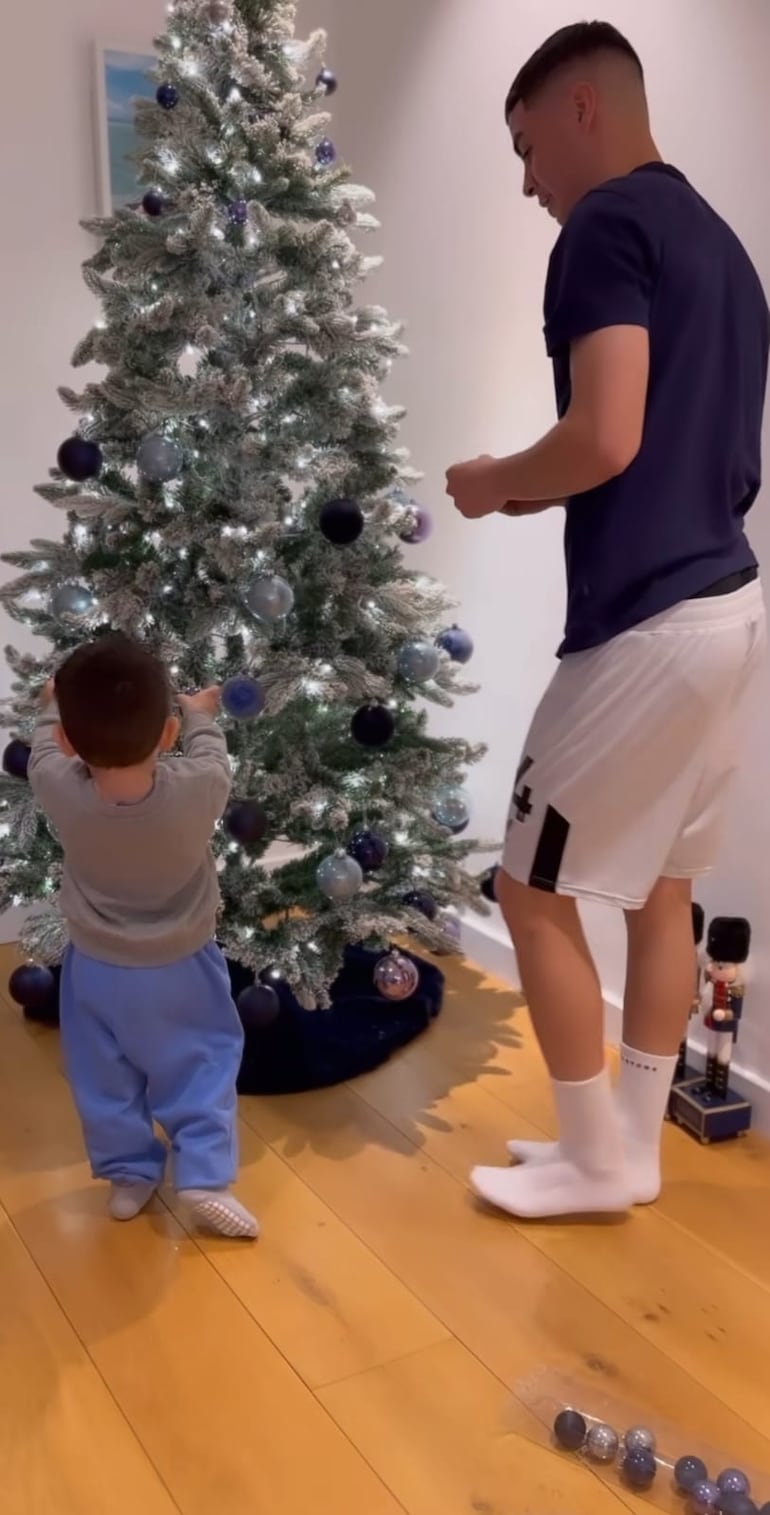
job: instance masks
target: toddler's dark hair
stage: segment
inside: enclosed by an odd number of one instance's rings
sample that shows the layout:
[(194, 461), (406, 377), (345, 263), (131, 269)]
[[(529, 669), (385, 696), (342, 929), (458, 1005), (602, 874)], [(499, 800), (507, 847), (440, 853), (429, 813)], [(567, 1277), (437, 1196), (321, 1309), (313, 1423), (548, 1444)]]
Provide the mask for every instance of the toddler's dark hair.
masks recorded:
[(70, 743), (83, 762), (93, 769), (112, 769), (138, 766), (149, 758), (160, 743), (165, 723), (171, 711), (171, 692), (166, 668), (147, 648), (121, 634), (109, 634), (78, 648), (59, 669), (55, 677), (55, 689), (62, 727)]

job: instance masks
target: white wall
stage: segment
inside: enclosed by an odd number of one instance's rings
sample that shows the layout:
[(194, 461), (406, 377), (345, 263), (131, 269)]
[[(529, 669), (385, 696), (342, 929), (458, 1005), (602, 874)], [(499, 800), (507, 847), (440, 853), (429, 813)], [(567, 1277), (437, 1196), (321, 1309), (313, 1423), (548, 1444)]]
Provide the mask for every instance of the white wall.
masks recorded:
[[(393, 390), (411, 407), (406, 436), (427, 476), (424, 495), (441, 519), (434, 542), (414, 555), (454, 587), (479, 650), (472, 670), (484, 688), (444, 722), (489, 743), (491, 753), (473, 780), (478, 831), (499, 836), (518, 750), (532, 709), (550, 673), (564, 609), (559, 529), (556, 519), (464, 527), (442, 501), (444, 468), (458, 457), (524, 445), (553, 420), (552, 388), (541, 340), (541, 288), (554, 228), (519, 196), (519, 178), (502, 123), (502, 101), (516, 67), (551, 28), (576, 18), (569, 0), (389, 0), (301, 0), (300, 26), (327, 25), (331, 34), (330, 59), (343, 79), (335, 104), (335, 135), (358, 176), (377, 190), (383, 229), (375, 247), (387, 255), (376, 293), (408, 323), (412, 360), (395, 372)], [(91, 245), (76, 223), (96, 208), (92, 105), (94, 41), (142, 50), (165, 17), (161, 0), (63, 0), (57, 5), (12, 7), (4, 31), (10, 56), (35, 63), (7, 70), (0, 102), (3, 141), (10, 144), (23, 129), (24, 153), (5, 150), (0, 185), (6, 217), (0, 302), (5, 358), (0, 375), (0, 409), (5, 447), (0, 522), (3, 547), (55, 530), (53, 513), (33, 495), (68, 424), (55, 387), (68, 379), (68, 358), (90, 319), (89, 300), (77, 272)], [(607, 0), (602, 13), (629, 33), (645, 59), (662, 152), (686, 171), (742, 234), (770, 288), (770, 194), (765, 161), (770, 109), (763, 101), (770, 50), (770, 7), (758, 0), (664, 0)], [(736, 799), (732, 836), (718, 876), (701, 894), (710, 912), (748, 913), (755, 927), (754, 980), (740, 1059), (770, 1078), (770, 892), (770, 810), (766, 794), (764, 754), (770, 744), (770, 701), (764, 699)], [(590, 924), (609, 996), (619, 996), (622, 984), (622, 934), (610, 913), (594, 912)], [(760, 504), (753, 531), (760, 552), (770, 546), (770, 527)]]
[[(408, 404), (407, 438), (427, 476), (423, 494), (440, 516), (439, 531), (420, 559), (455, 589), (478, 649), (472, 672), (484, 685), (478, 697), (460, 704), (446, 725), (489, 742), (490, 755), (473, 780), (477, 828), (482, 835), (499, 835), (516, 759), (531, 711), (550, 673), (563, 610), (560, 526), (556, 518), (465, 526), (442, 499), (444, 469), (451, 461), (485, 451), (509, 451), (536, 438), (553, 421), (553, 393), (541, 335), (542, 286), (554, 229), (548, 219), (520, 197), (520, 178), (503, 125), (504, 96), (517, 68), (552, 28), (577, 19), (574, 0), (414, 0), (334, 0), (330, 55), (343, 80), (335, 104), (335, 134), (355, 173), (377, 191), (385, 266), (377, 281), (379, 297), (407, 321), (411, 360), (394, 374), (393, 391)], [(765, 166), (770, 112), (764, 96), (770, 52), (770, 7), (759, 0), (654, 0), (643, 8), (634, 0), (606, 0), (600, 13), (630, 35), (646, 63), (655, 126), (663, 154), (682, 168), (742, 235), (770, 290), (770, 190)], [(735, 803), (732, 836), (717, 877), (699, 892), (709, 913), (748, 914), (755, 929), (754, 978), (740, 1053), (744, 1066), (770, 1074), (770, 842), (766, 754), (770, 740), (770, 687), (768, 682)], [(622, 923), (610, 912), (595, 909), (586, 916), (609, 999), (620, 1000), (624, 967)], [(487, 962), (512, 969), (499, 921), (484, 949)], [(751, 524), (760, 553), (770, 547), (767, 493)]]

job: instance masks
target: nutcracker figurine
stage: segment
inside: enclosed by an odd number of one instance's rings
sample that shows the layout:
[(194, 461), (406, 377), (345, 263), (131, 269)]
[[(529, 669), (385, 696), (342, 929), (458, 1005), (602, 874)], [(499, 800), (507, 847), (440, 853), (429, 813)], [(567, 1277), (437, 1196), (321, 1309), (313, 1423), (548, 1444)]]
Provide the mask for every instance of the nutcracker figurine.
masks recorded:
[[(695, 901), (692, 905), (692, 918), (695, 953), (694, 976), (694, 992), (690, 1010), (690, 1021), (700, 1013), (702, 1000), (703, 965), (701, 950), (705, 927), (705, 917), (703, 907)], [(688, 1042), (686, 1036), (681, 1045), (674, 1080), (675, 1085), (680, 1083), (690, 1076), (687, 1063)]]
[(740, 918), (718, 917), (710, 923), (707, 939), (707, 961), (704, 978), (710, 987), (711, 1003), (704, 1022), (708, 1034), (706, 1084), (710, 1092), (724, 1099), (728, 1092), (730, 1066), (743, 1011), (746, 971), (751, 939), (751, 929), (748, 921)]

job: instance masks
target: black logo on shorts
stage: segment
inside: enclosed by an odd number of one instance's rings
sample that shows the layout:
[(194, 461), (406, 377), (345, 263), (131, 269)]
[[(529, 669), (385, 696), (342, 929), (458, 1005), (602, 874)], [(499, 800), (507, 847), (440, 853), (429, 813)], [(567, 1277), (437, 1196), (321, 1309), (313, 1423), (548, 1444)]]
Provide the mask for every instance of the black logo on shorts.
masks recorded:
[(529, 757), (524, 757), (516, 775), (514, 796), (515, 818), (519, 823), (524, 823), (532, 813), (532, 790), (528, 785), (520, 786), (533, 765), (533, 760)]

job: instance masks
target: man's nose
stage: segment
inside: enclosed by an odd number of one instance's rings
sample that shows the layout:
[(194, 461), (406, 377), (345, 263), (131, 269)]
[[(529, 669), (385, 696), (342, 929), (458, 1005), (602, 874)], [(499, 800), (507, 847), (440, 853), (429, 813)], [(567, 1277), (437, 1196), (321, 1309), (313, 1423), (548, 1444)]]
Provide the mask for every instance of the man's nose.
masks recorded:
[(532, 198), (536, 197), (538, 192), (536, 183), (528, 168), (525, 169), (523, 188), (523, 194), (525, 198)]

